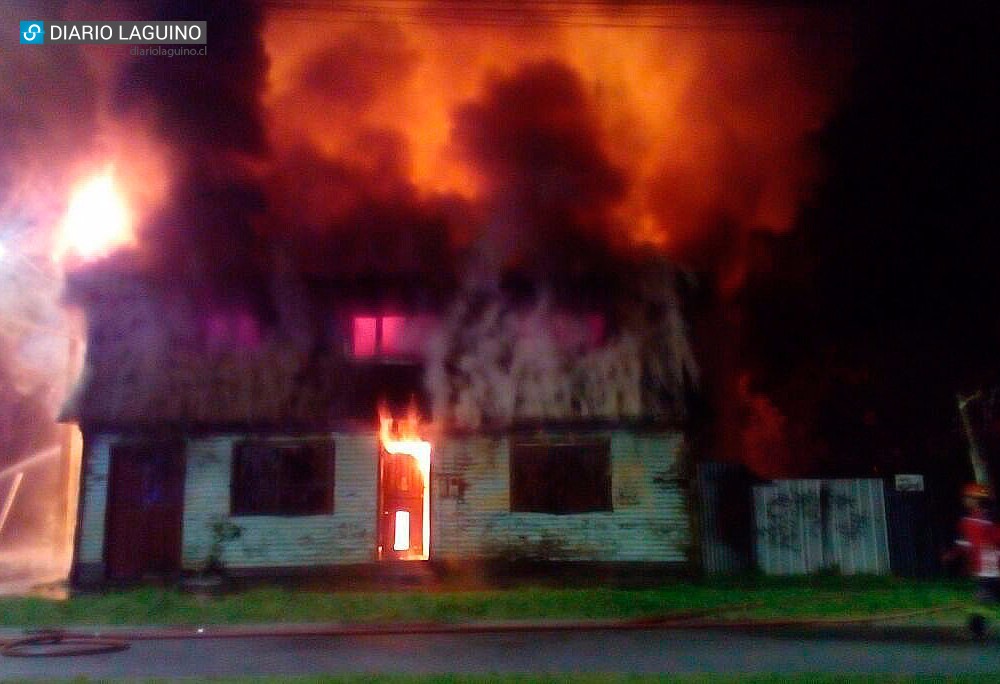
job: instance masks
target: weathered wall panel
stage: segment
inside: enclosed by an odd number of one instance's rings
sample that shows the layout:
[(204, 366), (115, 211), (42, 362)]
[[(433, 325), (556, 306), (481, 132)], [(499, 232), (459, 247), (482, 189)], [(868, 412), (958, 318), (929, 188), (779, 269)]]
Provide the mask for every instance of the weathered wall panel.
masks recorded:
[[(431, 514), (432, 518), (431, 559), (454, 560), (519, 558), (557, 560), (685, 562), (690, 533), (686, 493), (679, 468), (684, 438), (678, 433), (635, 435), (621, 430), (581, 436), (609, 439), (612, 473), (612, 511), (564, 515), (510, 512), (509, 496), (509, 442), (508, 438), (474, 437), (442, 439), (432, 458)], [(225, 520), (240, 527), (240, 538), (224, 543), (222, 562), (233, 568), (318, 566), (369, 562), (375, 560), (378, 447), (375, 434), (334, 434), (335, 454), (334, 514), (303, 516), (230, 516), (230, 487), (233, 445), (247, 437), (234, 433), (194, 437), (187, 440), (182, 549), (182, 567), (192, 570), (203, 566), (212, 544), (212, 525)], [(78, 564), (102, 563), (110, 449), (120, 435), (88, 435), (89, 455), (85, 477)]]
[(188, 446), (183, 545), (183, 566), (191, 570), (203, 564), (212, 544), (212, 525), (218, 521), (230, 521), (241, 529), (240, 537), (224, 544), (223, 561), (228, 566), (241, 568), (351, 564), (368, 562), (374, 560), (376, 508), (377, 446), (375, 435), (335, 434), (335, 477), (334, 512), (329, 515), (294, 516), (231, 516), (229, 511), (233, 444), (244, 439), (241, 435), (225, 435), (190, 440)]
[(685, 562), (690, 534), (686, 496), (681, 480), (680, 463), (683, 439), (679, 433), (639, 435), (619, 431), (585, 435), (610, 439), (613, 511), (560, 515), (509, 511), (510, 439), (481, 437), (449, 438), (442, 443), (433, 456), (432, 519), (431, 558), (436, 560), (495, 559), (538, 559), (547, 560)]
[(884, 499), (881, 479), (815, 480), (803, 479), (776, 481), (769, 485), (754, 487), (754, 510), (757, 535), (756, 554), (759, 567), (766, 573), (775, 575), (804, 574), (826, 569), (834, 569), (845, 574), (886, 574), (890, 571)]
[(87, 434), (87, 454), (82, 475), (83, 480), (79, 514), (80, 518), (80, 532), (76, 554), (77, 564), (94, 564), (103, 562), (103, 553), (110, 457), (110, 447), (113, 441), (111, 436), (103, 434)]

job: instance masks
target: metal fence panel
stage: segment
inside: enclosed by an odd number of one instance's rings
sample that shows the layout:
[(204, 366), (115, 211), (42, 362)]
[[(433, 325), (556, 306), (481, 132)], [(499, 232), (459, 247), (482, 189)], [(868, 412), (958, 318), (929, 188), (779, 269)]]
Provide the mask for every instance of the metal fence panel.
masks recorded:
[(758, 566), (767, 574), (781, 575), (800, 574), (836, 569), (845, 574), (871, 573), (884, 574), (890, 571), (884, 497), (881, 480), (864, 479), (852, 480), (826, 480), (805, 479), (779, 481), (753, 488)]

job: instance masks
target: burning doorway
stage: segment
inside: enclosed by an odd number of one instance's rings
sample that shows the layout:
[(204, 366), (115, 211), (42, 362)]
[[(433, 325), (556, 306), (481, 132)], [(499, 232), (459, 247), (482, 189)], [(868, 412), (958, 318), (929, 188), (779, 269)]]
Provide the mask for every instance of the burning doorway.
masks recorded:
[(379, 486), (378, 560), (427, 560), (429, 556), (430, 528), (429, 493), (431, 444), (418, 437), (419, 415), (412, 405), (405, 419), (396, 422), (385, 408), (380, 411)]

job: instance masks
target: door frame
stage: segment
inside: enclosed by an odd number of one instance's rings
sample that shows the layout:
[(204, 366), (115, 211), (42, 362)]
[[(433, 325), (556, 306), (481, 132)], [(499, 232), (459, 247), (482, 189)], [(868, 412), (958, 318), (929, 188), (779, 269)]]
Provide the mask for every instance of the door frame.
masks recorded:
[(426, 525), (429, 532), (428, 538), (424, 544), (423, 553), (424, 558), (412, 558), (406, 559), (393, 557), (393, 549), (384, 549), (383, 538), (386, 533), (387, 518), (384, 509), (386, 505), (385, 466), (388, 457), (405, 457), (417, 461), (417, 457), (409, 454), (390, 454), (380, 442), (378, 443), (377, 486), (377, 501), (375, 539), (375, 556), (377, 561), (384, 562), (409, 562), (429, 560), (433, 536), (431, 529), (431, 501), (431, 488), (433, 480), (433, 459), (428, 469), (427, 480), (424, 484), (422, 494), (420, 498), (421, 516), (427, 520), (421, 520), (422, 526)]
[[(176, 544), (170, 551), (170, 567), (162, 571), (168, 576), (182, 571), (184, 511), (187, 465), (186, 441), (176, 437), (157, 437), (144, 438), (139, 437), (122, 439), (111, 444), (108, 449), (108, 463), (106, 504), (102, 550), (105, 580), (112, 582), (126, 582), (141, 579), (148, 571), (143, 568), (137, 578), (113, 577), (112, 572), (112, 561), (111, 548), (115, 541), (112, 534), (116, 527), (112, 522), (115, 516), (121, 513), (120, 492), (116, 491), (121, 485), (116, 476), (116, 450), (133, 449), (164, 449), (169, 455), (168, 467), (175, 479), (176, 497), (167, 504), (176, 507)], [(146, 549), (136, 549), (137, 553)]]

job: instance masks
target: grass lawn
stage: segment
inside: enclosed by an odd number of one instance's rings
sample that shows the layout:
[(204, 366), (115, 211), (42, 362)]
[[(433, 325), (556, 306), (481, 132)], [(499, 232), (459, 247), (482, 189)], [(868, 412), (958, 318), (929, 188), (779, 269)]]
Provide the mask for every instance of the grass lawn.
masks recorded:
[(0, 597), (0, 626), (18, 628), (64, 625), (230, 624), (280, 622), (332, 622), (358, 624), (385, 622), (459, 623), (480, 620), (565, 619), (621, 619), (657, 616), (675, 611), (755, 604), (731, 614), (758, 617), (856, 617), (888, 612), (914, 611), (968, 601), (973, 587), (966, 581), (914, 581), (891, 578), (810, 577), (786, 579), (761, 578), (708, 581), (680, 581), (652, 589), (571, 588), (565, 589), (531, 586), (498, 590), (453, 591), (433, 590), (390, 591), (327, 591), (263, 587), (206, 599), (168, 588), (148, 587), (77, 596), (66, 600)]

